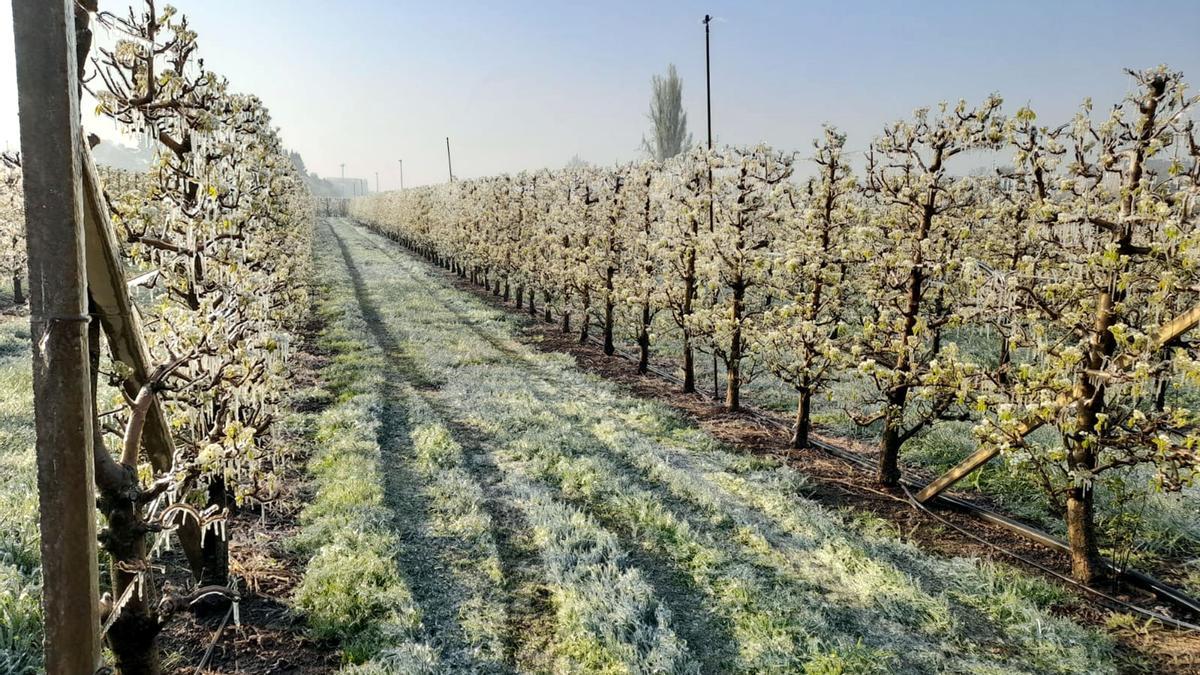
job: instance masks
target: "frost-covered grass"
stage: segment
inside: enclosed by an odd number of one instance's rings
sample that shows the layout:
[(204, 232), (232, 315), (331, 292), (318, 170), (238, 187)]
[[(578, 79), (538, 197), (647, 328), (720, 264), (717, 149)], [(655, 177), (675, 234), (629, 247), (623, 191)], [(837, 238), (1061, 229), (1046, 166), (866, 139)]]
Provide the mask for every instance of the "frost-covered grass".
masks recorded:
[[(536, 533), (554, 597), (558, 670), (621, 672), (677, 671), (699, 668), (707, 672), (1111, 672), (1116, 669), (1108, 639), (1054, 615), (1048, 606), (1070, 601), (1066, 596), (1011, 570), (974, 560), (934, 558), (897, 539), (889, 529), (849, 520), (803, 497), (803, 478), (785, 466), (732, 453), (661, 406), (640, 401), (575, 368), (569, 356), (538, 353), (515, 341), (515, 320), (450, 287), (433, 272), (380, 238), (347, 226), (340, 227), (384, 320), (405, 358), (420, 367), (425, 397), (435, 403), (447, 429), (463, 428), (482, 441)], [(622, 649), (571, 639), (599, 632), (590, 616), (628, 617), (606, 640)], [(429, 458), (445, 456), (446, 436), (434, 428)]]
[(503, 597), (504, 575), (494, 539), (492, 518), (484, 505), (485, 496), (479, 486), (464, 468), (465, 457), (461, 446), (413, 391), (406, 398), (411, 443), (428, 506), (428, 535), (443, 540), (443, 559), (460, 594), (456, 619), (469, 650), (468, 661), (481, 668), (499, 669), (504, 664), (506, 631), (508, 619)]
[(308, 465), (316, 493), (300, 516), (302, 527), (292, 545), (311, 557), (295, 596), (297, 607), (306, 614), (314, 638), (340, 642), (346, 662), (370, 665), (352, 672), (384, 672), (391, 667), (396, 672), (419, 672), (436, 664), (435, 652), (420, 640), (421, 614), (394, 560), (401, 545), (389, 528), (389, 515), (383, 504), (383, 482), (377, 436), (381, 414), (382, 353), (365, 339), (364, 323), (344, 273), (327, 266), (323, 281), (326, 291), (319, 310), (327, 323), (319, 344), (331, 352), (331, 361), (320, 373), (335, 402), (315, 418), (314, 451)]
[(529, 486), (521, 493), (521, 504), (529, 515), (553, 591), (556, 616), (556, 642), (554, 650), (558, 672), (615, 673), (635, 672), (640, 673), (691, 672), (697, 668), (689, 659), (684, 645), (670, 627), (670, 613), (658, 600), (637, 569), (629, 567), (617, 538), (584, 513), (560, 502), (550, 490)]
[[(464, 448), (455, 420), (443, 418), (443, 401), (430, 389), (423, 362), (408, 363), (413, 354), (401, 326), (388, 322), (381, 337), (389, 363), (379, 369), (387, 379), (389, 424), (406, 438), (392, 440), (393, 490), (412, 490), (414, 494), (393, 497), (397, 518), (422, 520), (414, 530), (410, 523), (396, 523), (432, 550), (433, 564), (417, 556), (401, 556), (401, 564), (430, 602), (425, 623), (442, 653), (444, 670), (618, 673), (690, 672), (684, 647), (670, 627), (670, 613), (655, 599), (653, 589), (628, 562), (615, 536), (580, 511), (557, 500), (551, 491), (532, 482), (510, 464), (499, 464), (487, 447)], [(532, 560), (514, 562), (510, 549), (508, 566), (525, 565), (524, 581), (506, 577), (495, 535), (499, 527), (526, 529), (513, 535), (528, 540)], [(446, 372), (469, 363), (481, 364), (469, 335), (447, 335), (457, 346), (440, 370)], [(545, 616), (513, 618), (509, 609), (544, 593), (550, 599), (524, 611), (542, 610)], [(387, 266), (355, 257), (357, 272), (371, 281), (388, 275)], [(390, 317), (395, 309), (369, 289), (361, 289), (368, 305), (378, 304), (380, 314)], [(322, 253), (326, 267), (341, 263), (336, 243)], [(497, 509), (514, 522), (496, 523), (491, 509)], [(436, 623), (430, 616), (445, 613), (448, 606), (457, 610)]]
[(0, 321), (0, 486), (0, 571), (0, 672), (22, 675), (39, 671), (41, 664), (41, 591), (34, 425), (32, 399), (32, 378), (29, 350), (28, 319), (13, 317)]

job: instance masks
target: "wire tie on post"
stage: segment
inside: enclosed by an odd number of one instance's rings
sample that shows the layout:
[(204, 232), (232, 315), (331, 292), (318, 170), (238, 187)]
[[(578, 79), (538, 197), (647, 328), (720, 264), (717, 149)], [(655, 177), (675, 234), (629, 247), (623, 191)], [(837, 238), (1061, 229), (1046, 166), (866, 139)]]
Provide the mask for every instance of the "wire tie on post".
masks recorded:
[(61, 322), (78, 322), (89, 323), (92, 318), (90, 314), (83, 314), (79, 315), (56, 315), (40, 317), (30, 317), (31, 324), (45, 324)]

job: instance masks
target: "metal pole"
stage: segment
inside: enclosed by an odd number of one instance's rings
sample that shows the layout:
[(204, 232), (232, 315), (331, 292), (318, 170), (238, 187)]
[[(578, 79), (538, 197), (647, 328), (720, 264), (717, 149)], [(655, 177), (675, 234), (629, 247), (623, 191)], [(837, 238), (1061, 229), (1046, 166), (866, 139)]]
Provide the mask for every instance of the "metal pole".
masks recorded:
[(401, 159), (399, 160), (400, 170), (400, 188), (403, 192), (404, 188), (404, 179), (403, 164), (403, 160)]
[(450, 182), (454, 182), (454, 176), (452, 168), (450, 145), (450, 140), (447, 135), (446, 140), (447, 155), (449, 178)]
[(380, 192), (379, 185), (379, 173), (375, 171), (375, 175), (376, 193)]
[(93, 447), (94, 417), (89, 359), (85, 250), (80, 152), (81, 144), (74, 0), (14, 0), (12, 7), (16, 58), (29, 273), (35, 428), (41, 535), (41, 570), (43, 586), (45, 672), (52, 673), (94, 673), (98, 666), (100, 653)]

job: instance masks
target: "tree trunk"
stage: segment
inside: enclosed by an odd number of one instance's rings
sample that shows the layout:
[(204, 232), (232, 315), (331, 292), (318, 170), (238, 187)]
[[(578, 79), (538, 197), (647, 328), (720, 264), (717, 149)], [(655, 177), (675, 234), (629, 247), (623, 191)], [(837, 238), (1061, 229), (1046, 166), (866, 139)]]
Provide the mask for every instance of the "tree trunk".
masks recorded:
[[(201, 577), (198, 581), (199, 585), (217, 585), (226, 586), (229, 582), (228, 576), (229, 572), (228, 540), (210, 531), (205, 536), (202, 551), (202, 570)], [(219, 476), (213, 478), (208, 489), (208, 505), (226, 509), (229, 502), (224, 480)], [(229, 604), (225, 597), (210, 596), (215, 599), (214, 605), (223, 608)]]
[(685, 257), (684, 290), (684, 295), (681, 319), (683, 334), (684, 383), (683, 388), (683, 393), (694, 393), (696, 388), (695, 361), (693, 347), (686, 319), (691, 315), (696, 291), (696, 258), (695, 243), (699, 229), (699, 222), (693, 217), (691, 223), (692, 240)]
[(22, 286), (22, 278), (20, 274), (14, 274), (12, 278), (13, 292), (13, 301), (15, 305), (24, 305), (26, 302)]
[[(934, 330), (931, 350), (931, 354), (935, 356), (940, 354), (942, 348), (943, 338), (942, 328), (939, 324)], [(939, 290), (934, 300), (934, 316), (940, 319), (944, 310), (944, 290)]]
[(907, 387), (900, 387), (889, 394), (884, 417), (884, 428), (881, 438), (877, 482), (888, 487), (898, 487), (901, 475), (898, 463), (899, 450), (902, 444), (902, 430), (904, 409), (908, 391)]
[(730, 411), (738, 411), (740, 407), (740, 362), (742, 358), (742, 328), (741, 323), (745, 290), (743, 283), (734, 283), (733, 288), (733, 301), (731, 309), (733, 324), (733, 331), (731, 339), (729, 356), (726, 360), (727, 373), (726, 371), (727, 384), (725, 400), (725, 408)]
[(735, 361), (731, 359), (726, 365), (726, 375), (725, 408), (729, 411), (734, 412), (740, 410), (740, 390), (739, 383), (740, 361)]
[(604, 312), (603, 341), (603, 351), (605, 355), (612, 356), (615, 351), (613, 336), (614, 310), (614, 300), (613, 302), (615, 268), (609, 266), (606, 270), (604, 299), (605, 303)]
[(614, 308), (613, 303), (610, 298), (606, 298), (603, 332), (603, 351), (606, 355), (611, 356), (615, 353), (615, 348), (613, 334), (613, 320)]
[(1067, 509), (1066, 520), (1071, 556), (1072, 576), (1080, 583), (1090, 584), (1102, 576), (1103, 566), (1100, 558), (1094, 524), (1093, 490), (1084, 486), (1075, 486), (1068, 489), (1066, 503)]
[(718, 402), (721, 398), (719, 378), (718, 358), (715, 352), (712, 355), (712, 372), (713, 386), (712, 399)]
[(545, 323), (552, 323), (551, 306), (551, 295), (549, 291), (545, 290), (543, 292), (543, 318)]
[[(130, 497), (140, 493), (136, 468), (101, 458), (97, 465), (107, 465), (108, 471), (98, 467), (96, 474), (99, 510), (104, 514), (107, 525), (97, 537), (110, 558), (110, 575), (113, 580), (112, 602), (116, 603), (130, 586), (137, 583), (138, 575), (136, 571), (125, 571), (125, 567), (136, 569), (146, 563), (146, 526), (139, 503)], [(123, 607), (106, 636), (114, 655), (117, 668), (122, 675), (156, 675), (162, 671), (157, 641), (159, 622), (150, 597), (151, 588), (136, 590)], [(92, 396), (95, 401), (99, 372), (101, 345), (100, 324), (96, 320), (89, 325), (89, 345), (92, 379)], [(93, 430), (93, 453), (109, 453), (103, 442), (103, 433), (97, 416)]]
[(694, 350), (690, 338), (685, 331), (683, 338), (683, 359), (684, 379), (682, 389), (683, 393), (694, 393), (696, 389), (695, 376)]
[[(1088, 373), (1100, 370), (1104, 362), (1115, 352), (1115, 340), (1110, 330), (1114, 320), (1112, 295), (1106, 292), (1098, 298), (1096, 316), (1087, 361), (1088, 368), (1077, 375), (1073, 390), (1076, 406), (1075, 435), (1064, 439), (1067, 450), (1067, 465), (1070, 472), (1090, 477), (1097, 467), (1098, 457), (1097, 439), (1094, 435), (1105, 404), (1105, 393), (1102, 384), (1096, 384)], [(1093, 491), (1089, 484), (1073, 485), (1067, 490), (1067, 508), (1066, 521), (1071, 557), (1073, 578), (1082, 583), (1091, 583), (1101, 575), (1103, 570), (1094, 526)]]
[(564, 308), (561, 315), (561, 332), (568, 335), (571, 331), (570, 311)]
[(812, 390), (809, 386), (800, 389), (798, 400), (796, 419), (790, 444), (792, 449), (803, 449), (809, 447), (809, 438), (811, 423), (811, 410)]
[(642, 306), (641, 321), (638, 337), (639, 354), (638, 371), (639, 374), (646, 374), (648, 370), (650, 340), (649, 331), (651, 319), (651, 315), (649, 303), (645, 302)]
[(591, 314), (590, 316), (590, 292), (585, 290), (582, 297), (583, 303), (582, 302), (581, 325), (579, 336), (579, 343), (582, 344), (586, 343), (589, 336)]
[(997, 373), (997, 381), (1003, 385), (1007, 385), (1010, 379), (1008, 371), (1011, 364), (1011, 350), (1008, 336), (1002, 334), (1001, 339), (1000, 350)]

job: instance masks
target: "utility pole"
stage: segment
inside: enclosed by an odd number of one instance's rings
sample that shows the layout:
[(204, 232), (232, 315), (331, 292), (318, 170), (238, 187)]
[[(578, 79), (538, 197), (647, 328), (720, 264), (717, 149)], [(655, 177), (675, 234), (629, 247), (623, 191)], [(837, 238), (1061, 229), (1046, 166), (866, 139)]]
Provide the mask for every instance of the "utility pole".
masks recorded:
[(449, 178), (450, 182), (454, 182), (454, 176), (452, 168), (450, 145), (450, 140), (447, 135), (446, 140), (447, 158), (448, 164)]
[(81, 149), (76, 42), (75, 2), (68, 0), (15, 0), (12, 5), (23, 173), (30, 298), (33, 381), (41, 561), (43, 588), (45, 673), (94, 673), (100, 663), (100, 651), (93, 443), (103, 444), (92, 436), (95, 425), (90, 371)]
[(403, 160), (401, 159), (397, 161), (399, 161), (400, 171), (400, 188), (403, 192), (404, 188), (404, 179), (403, 164)]
[[(707, 125), (707, 143), (710, 154), (713, 148), (711, 90), (710, 25), (713, 19), (712, 15), (706, 14), (703, 20), (705, 28), (706, 91)], [(713, 175), (710, 157), (708, 173), (709, 201), (708, 208), (710, 233), (715, 229), (715, 208), (714, 204), (715, 196), (713, 181)], [(718, 377), (718, 368), (717, 357), (714, 350), (713, 357), (713, 400), (720, 400), (720, 389)]]
[(706, 14), (703, 21), (705, 28), (705, 46), (706, 68), (706, 88), (707, 110), (707, 133), (708, 147), (711, 151), (713, 145), (712, 122), (711, 89), (710, 47), (710, 26), (713, 16)]
[(376, 192), (377, 194), (380, 190), (379, 181), (379, 173), (375, 171), (375, 176)]
[(341, 174), (341, 182), (339, 186), (339, 191), (344, 197), (345, 187), (345, 163), (340, 164)]

